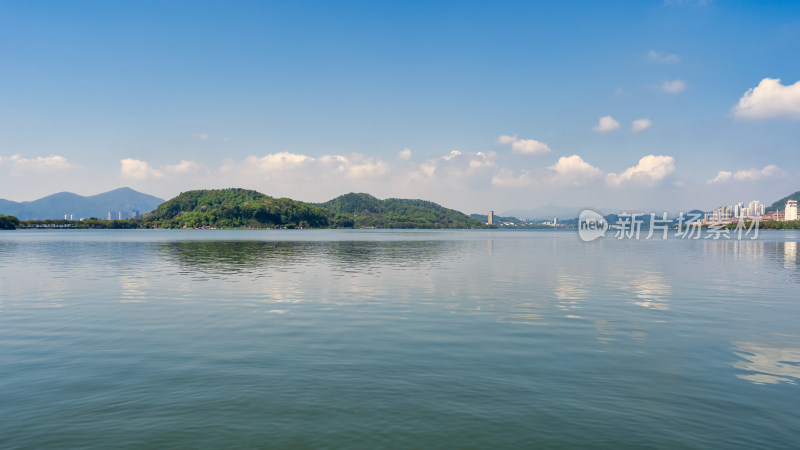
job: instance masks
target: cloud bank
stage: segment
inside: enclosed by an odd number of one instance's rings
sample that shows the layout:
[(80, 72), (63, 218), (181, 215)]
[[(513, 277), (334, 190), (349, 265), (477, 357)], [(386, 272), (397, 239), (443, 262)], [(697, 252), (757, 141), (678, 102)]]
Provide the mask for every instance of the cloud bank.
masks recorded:
[(765, 178), (780, 177), (785, 176), (787, 173), (775, 165), (768, 165), (761, 169), (754, 168), (745, 170), (740, 170), (735, 172), (720, 170), (715, 178), (707, 180), (706, 184), (714, 184), (723, 183), (731, 181), (744, 182), (761, 180)]

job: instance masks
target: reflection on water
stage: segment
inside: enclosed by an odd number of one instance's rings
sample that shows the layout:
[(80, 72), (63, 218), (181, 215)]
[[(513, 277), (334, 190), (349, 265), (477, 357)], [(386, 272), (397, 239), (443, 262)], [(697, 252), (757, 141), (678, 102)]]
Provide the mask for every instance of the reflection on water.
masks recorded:
[(447, 441), (452, 447), (675, 448), (755, 447), (790, 448), (800, 440), (800, 357), (797, 234), (767, 234), (779, 238), (756, 241), (602, 241), (586, 244), (567, 232), (362, 232), (185, 232), (18, 233), (16, 240), (0, 241), (0, 369), (3, 399), (0, 403), (0, 436), (7, 447), (109, 447), (120, 441), (143, 447), (322, 447), (436, 447)]
[(119, 277), (121, 293), (120, 291), (121, 301), (130, 303), (139, 302), (144, 302), (147, 298), (147, 294), (146, 290), (147, 284), (142, 278), (138, 276), (123, 275)]
[(739, 342), (734, 344), (734, 352), (742, 359), (733, 366), (751, 373), (745, 374), (737, 374), (737, 377), (759, 384), (771, 384), (784, 383), (796, 384), (800, 379), (800, 346), (789, 344), (782, 346), (751, 342)]
[(632, 304), (656, 310), (668, 310), (669, 306), (668, 302), (672, 292), (672, 285), (665, 280), (662, 275), (654, 272), (642, 272), (630, 281), (631, 285), (636, 297)]
[(735, 241), (717, 241), (707, 241), (703, 243), (706, 253), (717, 258), (742, 260), (754, 262), (767, 262), (771, 264), (777, 264), (793, 272), (796, 276), (800, 270), (798, 263), (798, 242), (790, 240), (785, 241), (751, 240)]
[(784, 263), (784, 267), (788, 269), (798, 269), (797, 260), (797, 242), (783, 242)]
[(589, 291), (589, 282), (585, 274), (567, 273), (561, 273), (556, 280), (556, 287), (553, 293), (557, 301), (557, 307), (567, 313), (567, 318), (581, 318), (577, 315), (572, 310), (581, 309), (580, 303), (587, 298)]
[(367, 272), (378, 266), (390, 266), (394, 268), (412, 267), (424, 263), (434, 263), (459, 251), (467, 244), (460, 241), (175, 241), (158, 244), (158, 254), (168, 262), (174, 262), (184, 269), (184, 273), (199, 273), (218, 276), (229, 274), (250, 274), (257, 277), (266, 275), (272, 271), (285, 271), (304, 264), (312, 265), (329, 264), (334, 269), (346, 272), (350, 271)]

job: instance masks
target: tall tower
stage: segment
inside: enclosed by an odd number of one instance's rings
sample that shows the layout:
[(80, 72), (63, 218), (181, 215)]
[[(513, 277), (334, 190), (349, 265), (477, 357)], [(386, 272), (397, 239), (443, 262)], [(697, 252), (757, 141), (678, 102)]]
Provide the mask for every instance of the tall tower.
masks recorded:
[(797, 202), (796, 200), (791, 199), (787, 201), (785, 208), (784, 221), (793, 221), (798, 219)]
[(487, 224), (489, 225), (493, 225), (493, 211), (489, 211), (488, 214), (488, 219)]

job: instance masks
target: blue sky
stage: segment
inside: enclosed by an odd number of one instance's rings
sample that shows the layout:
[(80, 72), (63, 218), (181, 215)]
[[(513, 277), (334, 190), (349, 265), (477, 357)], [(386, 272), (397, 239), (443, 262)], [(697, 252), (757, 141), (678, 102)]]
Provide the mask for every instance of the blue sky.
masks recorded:
[(64, 190), (89, 195), (124, 186), (167, 198), (189, 189), (243, 186), (272, 195), (319, 202), (350, 191), (366, 191), (381, 197), (422, 197), (468, 212), (530, 208), (548, 204), (610, 208), (712, 208), (721, 204), (756, 199), (769, 203), (800, 188), (800, 16), (798, 2), (730, 2), (713, 1), (545, 2), (1, 2), (0, 12), (0, 198), (22, 201)]

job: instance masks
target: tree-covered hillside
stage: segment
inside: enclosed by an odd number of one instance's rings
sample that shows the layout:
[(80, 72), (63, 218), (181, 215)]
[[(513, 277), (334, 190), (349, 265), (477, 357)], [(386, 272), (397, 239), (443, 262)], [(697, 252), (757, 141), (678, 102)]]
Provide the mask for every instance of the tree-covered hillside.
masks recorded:
[(198, 190), (185, 192), (157, 207), (153, 212), (132, 221), (138, 226), (152, 228), (239, 228), (243, 227), (264, 228), (362, 228), (366, 227), (385, 228), (479, 228), (487, 226), (459, 212), (428, 201), (399, 199), (380, 200), (368, 194), (347, 194), (321, 204), (312, 204), (285, 198), (274, 198), (256, 191), (236, 188), (216, 190)]
[(487, 226), (457, 211), (443, 207), (430, 201), (392, 198), (384, 200), (378, 199), (371, 195), (363, 193), (349, 193), (318, 205), (329, 210), (340, 218), (345, 217), (351, 218), (354, 227), (359, 228), (367, 227), (386, 228), (479, 228)]
[(188, 191), (158, 206), (156, 210), (142, 218), (141, 225), (147, 227), (174, 228), (199, 228), (206, 227), (229, 228), (249, 227), (262, 228), (285, 227), (329, 227), (328, 212), (315, 205), (285, 198), (274, 198), (255, 191), (236, 188), (229, 189)]
[(772, 211), (781, 210), (785, 209), (786, 202), (791, 199), (798, 200), (796, 201), (800, 202), (800, 190), (794, 193), (781, 199), (776, 201), (770, 206), (766, 208), (766, 211)]

